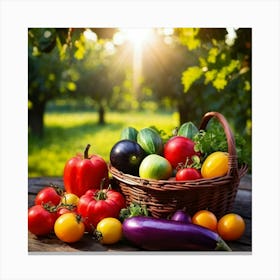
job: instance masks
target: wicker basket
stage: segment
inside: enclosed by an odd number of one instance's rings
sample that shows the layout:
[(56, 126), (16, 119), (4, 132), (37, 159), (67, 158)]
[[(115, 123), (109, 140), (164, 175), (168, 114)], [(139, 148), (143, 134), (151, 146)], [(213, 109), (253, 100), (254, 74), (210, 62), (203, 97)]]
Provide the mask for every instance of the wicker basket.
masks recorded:
[(123, 173), (112, 166), (108, 166), (112, 175), (114, 184), (117, 185), (125, 197), (128, 206), (132, 202), (140, 203), (147, 206), (147, 208), (153, 217), (163, 218), (167, 218), (178, 209), (185, 209), (191, 216), (197, 211), (203, 209), (207, 209), (213, 212), (219, 218), (226, 213), (231, 211), (236, 195), (240, 179), (247, 171), (247, 165), (244, 165), (238, 169), (235, 141), (231, 130), (226, 120), (222, 114), (215, 112), (207, 112), (203, 118), (199, 129), (205, 129), (210, 119), (214, 117), (218, 119), (224, 130), (227, 139), (229, 158), (229, 169), (227, 175), (221, 177), (217, 177), (209, 179), (200, 179), (191, 181), (157, 180), (145, 179), (127, 174)]

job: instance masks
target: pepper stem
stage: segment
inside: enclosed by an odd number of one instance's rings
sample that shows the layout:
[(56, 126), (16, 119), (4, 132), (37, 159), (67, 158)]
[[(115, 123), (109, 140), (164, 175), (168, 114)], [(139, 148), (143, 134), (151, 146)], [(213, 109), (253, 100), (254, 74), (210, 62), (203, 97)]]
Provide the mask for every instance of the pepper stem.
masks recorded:
[(91, 145), (89, 144), (88, 143), (84, 151), (84, 159), (89, 159), (89, 155), (88, 152)]

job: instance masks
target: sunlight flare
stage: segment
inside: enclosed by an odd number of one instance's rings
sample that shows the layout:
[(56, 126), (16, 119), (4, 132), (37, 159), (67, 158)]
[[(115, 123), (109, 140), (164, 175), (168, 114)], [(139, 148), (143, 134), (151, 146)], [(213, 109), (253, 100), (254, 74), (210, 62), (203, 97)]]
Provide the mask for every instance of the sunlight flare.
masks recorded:
[(138, 94), (140, 85), (140, 81), (142, 76), (142, 55), (144, 44), (151, 43), (153, 36), (153, 28), (121, 28), (114, 36), (113, 40), (114, 44), (119, 45), (126, 43), (132, 44), (133, 56), (133, 63), (132, 67), (133, 73), (133, 82), (132, 80), (133, 86), (134, 98), (137, 99)]

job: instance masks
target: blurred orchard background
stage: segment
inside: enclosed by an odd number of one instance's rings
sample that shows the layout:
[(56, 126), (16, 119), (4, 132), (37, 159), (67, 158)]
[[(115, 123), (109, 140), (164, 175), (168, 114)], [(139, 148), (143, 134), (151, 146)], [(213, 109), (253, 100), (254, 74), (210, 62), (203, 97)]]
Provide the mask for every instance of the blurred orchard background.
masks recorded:
[(67, 160), (78, 153), (82, 153), (87, 144), (91, 144), (90, 152), (100, 154), (108, 163), (111, 147), (119, 140), (122, 129), (129, 125), (139, 129), (149, 126), (154, 126), (170, 135), (174, 128), (187, 121), (191, 121), (199, 127), (202, 116), (209, 111), (218, 111), (226, 117), (235, 135), (240, 135), (246, 142), (245, 153), (247, 163), (251, 164), (252, 98), (251, 89), (251, 28), (154, 28), (148, 29), (130, 28), (30, 28), (28, 33), (28, 177), (43, 176), (62, 176), (64, 166)]

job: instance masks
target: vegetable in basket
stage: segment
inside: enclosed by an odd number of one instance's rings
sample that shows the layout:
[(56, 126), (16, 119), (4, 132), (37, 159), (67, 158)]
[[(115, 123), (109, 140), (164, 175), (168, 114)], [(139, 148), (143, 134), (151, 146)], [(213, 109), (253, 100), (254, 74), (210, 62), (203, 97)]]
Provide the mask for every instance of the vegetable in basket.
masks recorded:
[(126, 140), (124, 139), (132, 140), (136, 142), (137, 140), (137, 138), (138, 130), (133, 127), (132, 127), (128, 126), (130, 127), (125, 127), (122, 131), (121, 133), (120, 140)]
[(121, 140), (116, 143), (112, 148), (110, 152), (110, 161), (112, 165), (113, 166), (118, 169), (118, 170), (128, 174), (134, 175), (138, 175), (139, 171), (139, 166), (141, 162), (146, 155), (145, 151), (142, 148), (139, 144), (134, 141), (126, 139), (125, 140)]
[(190, 121), (181, 125), (179, 129), (178, 130), (177, 135), (180, 136), (184, 136), (190, 139), (193, 139), (194, 135), (196, 135), (199, 131), (197, 127)]
[(168, 160), (161, 156), (156, 154), (150, 154), (144, 158), (139, 167), (139, 175), (141, 178), (148, 179), (165, 180), (171, 177), (172, 173), (173, 172), (172, 167)]
[(155, 154), (162, 155), (163, 151), (163, 141), (161, 138), (161, 137), (157, 131), (152, 128), (148, 127), (147, 127), (140, 130), (137, 135), (137, 143), (144, 149), (147, 154)]
[[(228, 150), (228, 146), (226, 136), (224, 131), (221, 127), (217, 120), (213, 119), (207, 130), (201, 130), (193, 136), (193, 140), (195, 144), (194, 148), (196, 152), (200, 152), (201, 156), (201, 160), (204, 161), (207, 156), (216, 151), (220, 151), (227, 152)], [(242, 164), (249, 161), (248, 160), (250, 157), (249, 152), (246, 146), (246, 141), (240, 134), (236, 133), (234, 134), (236, 150), (238, 160), (238, 164)]]
[(208, 156), (203, 163), (201, 169), (201, 174), (203, 178), (211, 178), (219, 176), (223, 176), (227, 174), (228, 170), (228, 162), (229, 154), (226, 152), (216, 151)]
[[(197, 155), (193, 156), (192, 155), (191, 161), (188, 157), (185, 164), (179, 164), (177, 168), (176, 177), (175, 175), (176, 181), (181, 181), (196, 180), (202, 178), (200, 170), (201, 166), (200, 159)], [(187, 164), (190, 160), (191, 164)]]
[(183, 164), (186, 162), (187, 158), (191, 159), (194, 155), (200, 155), (194, 150), (194, 146), (196, 144), (190, 139), (183, 136), (174, 136), (167, 141), (164, 147), (164, 156), (171, 164), (173, 168), (177, 168), (179, 164)]

